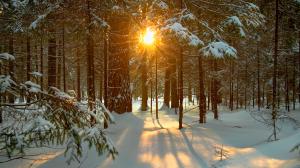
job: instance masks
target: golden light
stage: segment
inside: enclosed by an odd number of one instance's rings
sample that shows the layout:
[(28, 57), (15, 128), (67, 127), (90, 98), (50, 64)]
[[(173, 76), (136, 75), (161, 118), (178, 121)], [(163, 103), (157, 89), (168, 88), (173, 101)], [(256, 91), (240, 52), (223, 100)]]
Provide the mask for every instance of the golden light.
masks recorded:
[(145, 33), (142, 38), (142, 42), (147, 45), (152, 45), (155, 41), (155, 31), (151, 30), (153, 29), (147, 28)]

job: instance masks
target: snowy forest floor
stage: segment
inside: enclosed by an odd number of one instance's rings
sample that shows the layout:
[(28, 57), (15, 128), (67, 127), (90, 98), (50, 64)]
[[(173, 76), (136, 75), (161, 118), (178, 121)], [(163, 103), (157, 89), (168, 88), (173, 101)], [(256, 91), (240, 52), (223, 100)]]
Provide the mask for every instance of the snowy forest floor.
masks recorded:
[[(86, 148), (85, 152), (80, 163), (74, 162), (69, 165), (66, 164), (63, 151), (62, 149), (39, 149), (41, 153), (46, 152), (47, 154), (33, 158), (33, 160), (18, 160), (0, 165), (0, 167), (35, 167), (46, 168), (59, 167), (108, 168), (195, 168), (224, 167), (237, 168), (241, 167), (258, 168), (279, 168), (283, 167), (292, 168), (300, 168), (300, 158), (298, 152), (289, 152), (300, 140), (300, 129), (295, 129), (294, 126), (286, 122), (282, 122), (278, 123), (281, 129), (278, 141), (270, 142), (266, 141), (272, 130), (251, 117), (248, 111), (243, 110), (231, 112), (226, 112), (226, 110), (220, 110), (220, 120), (213, 120), (212, 112), (207, 115), (207, 124), (203, 125), (198, 124), (198, 116), (197, 109), (184, 114), (184, 130), (178, 130), (178, 118), (173, 111), (169, 111), (163, 110), (159, 111), (159, 120), (155, 120), (155, 114), (151, 115), (150, 112), (141, 112), (135, 107), (134, 112), (121, 115), (114, 114), (116, 120), (116, 124), (110, 126), (107, 133), (118, 149), (119, 154), (115, 160), (104, 155), (99, 157), (95, 150)], [(216, 150), (220, 152), (220, 147), (229, 157), (220, 162)], [(300, 121), (300, 110), (291, 112), (292, 116)]]

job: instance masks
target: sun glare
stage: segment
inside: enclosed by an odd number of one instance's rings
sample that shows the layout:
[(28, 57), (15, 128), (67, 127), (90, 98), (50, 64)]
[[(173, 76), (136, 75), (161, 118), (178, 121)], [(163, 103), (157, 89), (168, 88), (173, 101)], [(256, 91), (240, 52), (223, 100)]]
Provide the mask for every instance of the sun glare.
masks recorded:
[(155, 32), (149, 28), (148, 27), (143, 37), (143, 39), (142, 39), (144, 44), (148, 45), (152, 45), (153, 44), (155, 40), (154, 35), (155, 37)]

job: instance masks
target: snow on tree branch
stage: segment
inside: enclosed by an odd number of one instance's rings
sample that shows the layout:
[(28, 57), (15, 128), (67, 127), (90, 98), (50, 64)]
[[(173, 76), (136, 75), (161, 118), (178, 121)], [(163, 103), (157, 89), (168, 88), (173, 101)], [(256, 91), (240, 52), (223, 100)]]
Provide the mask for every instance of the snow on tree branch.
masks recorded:
[(6, 75), (0, 75), (0, 93), (3, 93), (7, 91), (7, 89), (8, 89), (14, 85), (16, 85), (16, 84), (11, 78), (9, 75), (5, 76)]
[(225, 42), (220, 41), (218, 42), (212, 42), (210, 43), (205, 47), (199, 50), (204, 54), (204, 56), (210, 57), (209, 56), (217, 58), (224, 58), (226, 56), (232, 57), (236, 58), (237, 57), (237, 53), (236, 49), (231, 46), (230, 46)]
[(204, 45), (203, 41), (200, 40), (196, 35), (192, 33), (185, 27), (183, 27), (181, 23), (175, 22), (174, 23), (168, 24), (161, 29), (163, 31), (169, 32), (174, 34), (178, 39), (182, 41), (182, 40), (187, 42), (190, 46), (197, 46)]
[(15, 59), (16, 58), (12, 55), (8, 53), (0, 53), (0, 61), (3, 60), (10, 61), (14, 61)]

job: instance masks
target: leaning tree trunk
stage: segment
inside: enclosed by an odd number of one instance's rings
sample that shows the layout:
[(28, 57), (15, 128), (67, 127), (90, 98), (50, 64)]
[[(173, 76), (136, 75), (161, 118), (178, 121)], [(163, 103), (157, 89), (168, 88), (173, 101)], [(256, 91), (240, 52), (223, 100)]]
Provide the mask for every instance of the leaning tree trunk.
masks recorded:
[(109, 69), (108, 76), (108, 99), (107, 106), (110, 111), (114, 111), (120, 114), (123, 113), (132, 111), (132, 103), (130, 86), (129, 65), (129, 41), (128, 36), (130, 23), (128, 17), (124, 14), (112, 14), (108, 21), (110, 26), (109, 49), (108, 65)]

